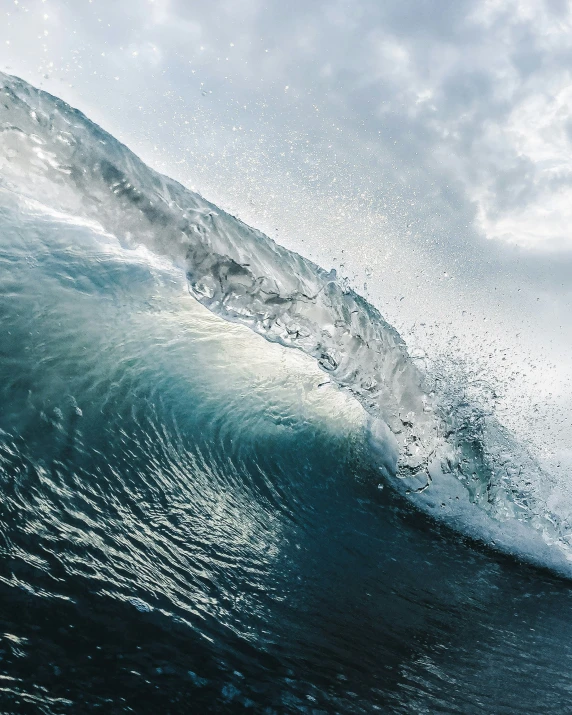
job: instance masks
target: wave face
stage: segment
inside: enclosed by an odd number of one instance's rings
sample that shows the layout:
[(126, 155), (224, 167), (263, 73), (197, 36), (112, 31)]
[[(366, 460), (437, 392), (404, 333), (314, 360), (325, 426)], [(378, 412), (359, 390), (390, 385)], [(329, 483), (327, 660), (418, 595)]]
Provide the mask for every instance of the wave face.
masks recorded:
[[(419, 370), (398, 334), (371, 305), (335, 277), (146, 166), (125, 147), (69, 106), (13, 77), (0, 76), (0, 312), (2, 317), (0, 447), (0, 532), (3, 663), (8, 708), (40, 706), (45, 713), (69, 708), (183, 712), (194, 706), (200, 711), (331, 712), (492, 712), (500, 696), (507, 698), (506, 712), (562, 712), (572, 686), (563, 644), (568, 642), (566, 590), (477, 549), (438, 525), (443, 522), (497, 547), (568, 574), (567, 519), (549, 510), (550, 480), (501, 426), (460, 387)], [(537, 637), (525, 620), (512, 623), (514, 611), (545, 602), (536, 616)], [(535, 654), (526, 665), (503, 644), (528, 641)], [(526, 683), (539, 668), (544, 673), (534, 688), (506, 695), (505, 682)], [(460, 649), (451, 629), (451, 612), (465, 644)], [(509, 605), (489, 612), (492, 599)], [(101, 672), (110, 672), (111, 685), (101, 684)], [(31, 616), (21, 623), (22, 602)]]
[[(190, 293), (204, 306), (226, 320), (246, 325), (269, 341), (297, 348), (313, 358), (334, 383), (350, 392), (373, 418), (371, 434), (381, 471), (400, 490), (417, 495), (417, 503), (480, 538), (539, 561), (564, 569), (571, 554), (569, 515), (556, 513), (546, 505), (554, 502), (554, 484), (527, 453), (478, 403), (467, 399), (465, 385), (443, 384), (439, 375), (424, 374), (411, 359), (400, 336), (370, 304), (330, 273), (239, 221), (176, 182), (149, 169), (132, 152), (67, 104), (14, 78), (1, 75), (3, 104), (0, 108), (0, 156), (3, 185), (10, 190), (66, 214), (92, 221), (130, 247), (144, 245), (156, 255), (166, 257), (185, 271)], [(522, 532), (522, 523), (532, 527), (540, 536)]]

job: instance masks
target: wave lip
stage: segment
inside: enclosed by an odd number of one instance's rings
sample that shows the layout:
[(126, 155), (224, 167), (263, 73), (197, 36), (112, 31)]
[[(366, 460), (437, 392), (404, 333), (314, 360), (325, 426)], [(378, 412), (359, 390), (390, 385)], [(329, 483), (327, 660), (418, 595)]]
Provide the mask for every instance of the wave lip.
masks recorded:
[(142, 245), (176, 263), (186, 274), (189, 292), (202, 304), (224, 319), (245, 325), (270, 341), (297, 348), (313, 357), (333, 382), (353, 395), (371, 416), (371, 446), (385, 477), (427, 509), (486, 540), (510, 550), (524, 550), (529, 557), (558, 567), (572, 558), (566, 519), (546, 508), (551, 488), (550, 480), (492, 416), (471, 403), (452, 385), (442, 388), (411, 359), (401, 337), (373, 306), (336, 278), (335, 270), (328, 272), (223, 211), (175, 181), (150, 169), (130, 150), (69, 105), (15, 77), (0, 73), (0, 186), (25, 199), (97, 224), (128, 246)]

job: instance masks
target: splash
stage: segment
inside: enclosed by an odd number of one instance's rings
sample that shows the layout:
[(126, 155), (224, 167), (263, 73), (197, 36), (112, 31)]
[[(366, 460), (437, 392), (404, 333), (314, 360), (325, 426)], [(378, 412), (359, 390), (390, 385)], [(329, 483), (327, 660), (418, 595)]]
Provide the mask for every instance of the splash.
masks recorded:
[(28, 203), (98, 225), (129, 247), (143, 246), (176, 264), (186, 275), (190, 294), (219, 317), (248, 327), (269, 341), (298, 349), (314, 358), (330, 380), (353, 395), (370, 415), (370, 445), (385, 478), (422, 507), (479, 538), (562, 570), (572, 557), (570, 526), (566, 517), (547, 508), (553, 489), (551, 479), (485, 408), (467, 398), (463, 385), (442, 384), (438, 376), (421, 370), (410, 357), (402, 338), (377, 310), (336, 276), (251, 228), (178, 183), (150, 169), (126, 147), (62, 101), (16, 78), (0, 74), (0, 186)]

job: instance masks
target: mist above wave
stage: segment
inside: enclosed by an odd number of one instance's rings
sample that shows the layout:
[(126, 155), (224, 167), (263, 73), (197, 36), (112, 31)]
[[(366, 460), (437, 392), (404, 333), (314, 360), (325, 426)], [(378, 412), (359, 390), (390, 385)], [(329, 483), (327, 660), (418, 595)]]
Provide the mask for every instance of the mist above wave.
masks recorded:
[[(438, 375), (425, 374), (410, 357), (402, 339), (377, 310), (331, 272), (286, 249), (179, 184), (147, 167), (127, 148), (70, 106), (14, 77), (0, 74), (0, 175), (3, 188), (50, 208), (98, 224), (128, 246), (143, 245), (176, 263), (186, 273), (189, 291), (199, 302), (226, 320), (244, 324), (270, 341), (301, 350), (314, 358), (333, 382), (352, 393), (372, 417), (371, 441), (383, 474), (400, 489), (414, 495), (418, 503), (471, 530), (474, 534), (512, 550), (542, 552), (541, 561), (568, 559), (570, 541), (567, 514), (555, 514), (546, 506), (553, 491), (550, 479), (483, 407), (467, 398), (463, 385), (442, 384)], [(560, 548), (548, 555), (544, 546), (555, 544)]]

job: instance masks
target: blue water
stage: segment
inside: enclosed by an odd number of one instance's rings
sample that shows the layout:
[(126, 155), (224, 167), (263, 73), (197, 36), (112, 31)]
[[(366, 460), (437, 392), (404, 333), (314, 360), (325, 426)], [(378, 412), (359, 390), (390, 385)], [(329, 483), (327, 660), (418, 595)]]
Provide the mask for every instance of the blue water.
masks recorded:
[[(4, 75), (0, 114), (0, 406), (0, 705), (3, 712), (121, 712), (570, 713), (572, 601), (566, 574), (568, 552), (562, 521), (542, 508), (542, 482), (523, 492), (522, 468), (543, 476), (523, 447), (477, 408), (431, 391), (431, 379), (412, 364), (402, 340), (375, 309), (320, 268), (291, 253), (141, 164), (123, 147), (68, 106)], [(494, 470), (502, 452), (503, 477)]]

